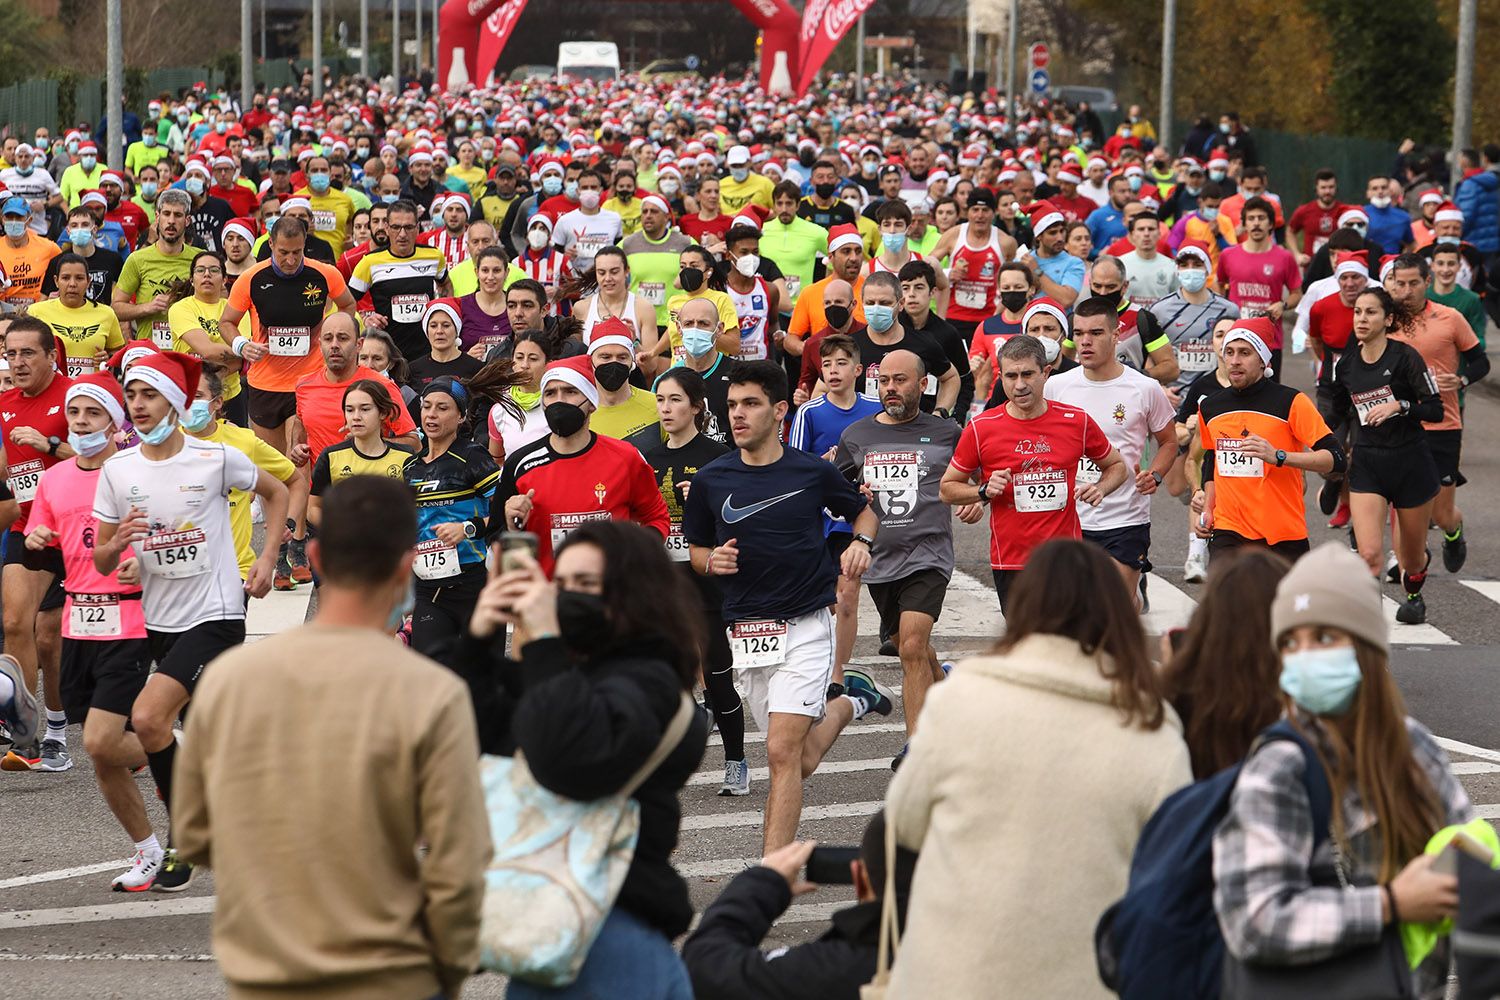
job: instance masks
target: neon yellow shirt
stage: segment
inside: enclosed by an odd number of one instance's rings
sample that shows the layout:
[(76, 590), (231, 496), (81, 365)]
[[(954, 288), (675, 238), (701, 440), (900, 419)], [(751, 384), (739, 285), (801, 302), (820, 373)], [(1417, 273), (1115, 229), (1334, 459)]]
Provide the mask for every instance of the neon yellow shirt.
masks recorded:
[(350, 220), (355, 210), (353, 201), (347, 193), (331, 188), (323, 195), (314, 195), (309, 187), (294, 193), (308, 199), (312, 209), (314, 234), (328, 242), (332, 248), (335, 259), (343, 253)]
[[(297, 469), (290, 461), (272, 446), (261, 440), (251, 431), (218, 419), (208, 432), (195, 436), (202, 440), (215, 441), (238, 449), (258, 467), (284, 483), (294, 477)], [(246, 578), (256, 556), (252, 544), (253, 525), (251, 512), (253, 493), (233, 488), (228, 495), (232, 530), (240, 576)]]
[[(200, 329), (207, 334), (212, 343), (230, 346), (219, 333), (219, 322), (229, 299), (225, 296), (215, 303), (209, 304), (192, 297), (178, 301), (169, 308), (167, 315), (173, 339), (172, 350), (198, 356), (183, 337), (186, 330)], [(225, 401), (235, 398), (241, 391), (241, 375), (236, 371), (222, 370)]]
[(64, 305), (61, 299), (47, 299), (30, 306), (29, 314), (46, 322), (51, 327), (65, 354), (65, 373), (70, 379), (101, 370), (95, 355), (100, 351), (111, 353), (124, 346), (125, 341), (117, 317), (109, 307), (86, 301), (83, 307), (72, 309)]
[(674, 295), (667, 301), (667, 309), (670, 317), (667, 329), (667, 334), (671, 342), (674, 360), (682, 360), (685, 356), (677, 321), (677, 313), (681, 306), (691, 298), (708, 298), (716, 304), (720, 320), (726, 330), (739, 330), (739, 318), (732, 299), (727, 293), (707, 288), (702, 288), (693, 295), (681, 292)]
[(722, 213), (733, 216), (752, 203), (760, 205), (768, 211), (772, 208), (772, 195), (775, 185), (771, 179), (761, 174), (751, 172), (744, 182), (736, 182), (731, 175), (720, 180), (720, 209)]

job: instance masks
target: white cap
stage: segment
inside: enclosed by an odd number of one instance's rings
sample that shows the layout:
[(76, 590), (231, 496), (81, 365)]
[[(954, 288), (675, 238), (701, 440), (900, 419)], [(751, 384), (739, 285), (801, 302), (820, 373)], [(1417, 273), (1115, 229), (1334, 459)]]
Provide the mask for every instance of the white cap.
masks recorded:
[(730, 148), (726, 156), (726, 164), (730, 166), (735, 166), (749, 164), (751, 157), (748, 147), (741, 145), (736, 145)]

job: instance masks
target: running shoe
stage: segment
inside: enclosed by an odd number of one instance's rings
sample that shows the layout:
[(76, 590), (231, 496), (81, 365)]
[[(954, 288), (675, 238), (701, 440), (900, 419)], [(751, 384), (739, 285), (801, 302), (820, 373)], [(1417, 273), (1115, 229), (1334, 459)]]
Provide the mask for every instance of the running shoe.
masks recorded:
[(27, 687), (20, 664), (10, 655), (0, 655), (0, 671), (11, 683), (14, 691), (9, 698), (0, 702), (0, 721), (9, 731), (12, 744), (28, 745), (36, 741), (42, 716), (35, 696)]
[(893, 709), (893, 693), (882, 685), (878, 684), (872, 676), (863, 671), (852, 668), (845, 668), (845, 693), (850, 697), (862, 701), (865, 705), (867, 714), (871, 712), (884, 716), (890, 714)]
[(1392, 583), (1399, 583), (1401, 574), (1398, 560), (1393, 550), (1388, 552), (1384, 575), (1386, 581)]
[(179, 892), (188, 887), (193, 875), (193, 866), (177, 857), (175, 850), (170, 849), (165, 852), (160, 870), (152, 887), (155, 891), (167, 893)]
[(298, 583), (312, 583), (312, 575), (306, 554), (306, 541), (293, 539), (289, 544), (288, 551), (288, 561), (290, 568), (290, 576)]
[(1351, 520), (1351, 508), (1346, 502), (1338, 506), (1336, 511), (1327, 523), (1328, 527), (1334, 529), (1342, 528), (1348, 526)]
[(141, 892), (151, 889), (155, 884), (164, 861), (164, 853), (159, 850), (150, 853), (138, 850), (133, 858), (131, 868), (113, 879), (111, 887), (114, 892)]
[(1206, 579), (1207, 567), (1207, 555), (1202, 553), (1190, 553), (1184, 565), (1184, 580), (1188, 583), (1202, 583)]
[(283, 547), (275, 566), (273, 580), (273, 588), (278, 591), (292, 591), (296, 589), (297, 583), (293, 577), (287, 549)]
[(945, 679), (950, 675), (955, 666), (952, 662), (944, 662), (940, 664)]
[(1457, 537), (1450, 540), (1445, 533), (1442, 545), (1442, 559), (1445, 570), (1450, 573), (1457, 573), (1463, 568), (1467, 555), (1467, 543), (1463, 533), (1462, 523), (1459, 527)]
[(901, 750), (891, 761), (890, 767), (893, 772), (898, 771), (909, 751), (909, 744), (904, 744)]
[(751, 781), (750, 776), (750, 770), (745, 759), (736, 761), (726, 761), (723, 785), (717, 794), (721, 796), (745, 796), (749, 794)]
[(1331, 516), (1339, 506), (1339, 498), (1341, 490), (1341, 482), (1325, 480), (1319, 490), (1317, 498), (1320, 510), (1326, 516)]
[(71, 769), (74, 765), (66, 746), (62, 741), (54, 739), (44, 739), (41, 743), (41, 756), (39, 762), (32, 769), (47, 772), (59, 772)]
[(1147, 574), (1143, 573), (1138, 577), (1138, 588), (1140, 600), (1140, 613), (1144, 614), (1150, 612), (1150, 603), (1147, 591)]
[(891, 637), (883, 637), (879, 648), (878, 655), (886, 657), (899, 657), (899, 650), (895, 640)]
[(0, 770), (17, 772), (34, 770), (41, 762), (41, 748), (35, 741), (25, 745), (14, 746), (0, 761)]
[(0, 721), (0, 757), (3, 757), (3, 752), (8, 751), (14, 742), (11, 733), (4, 723)]
[(1425, 624), (1427, 615), (1425, 603), (1422, 595), (1420, 593), (1406, 595), (1405, 602), (1398, 606), (1396, 613), (1396, 620), (1403, 624)]

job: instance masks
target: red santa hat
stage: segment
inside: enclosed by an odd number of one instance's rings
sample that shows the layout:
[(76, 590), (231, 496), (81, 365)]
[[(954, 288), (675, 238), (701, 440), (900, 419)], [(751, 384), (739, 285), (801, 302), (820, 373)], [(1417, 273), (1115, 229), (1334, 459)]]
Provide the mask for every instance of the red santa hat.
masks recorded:
[(239, 235), (248, 242), (252, 244), (256, 241), (255, 224), (253, 220), (245, 217), (238, 217), (231, 220), (224, 225), (221, 231), (221, 243), (224, 236), (233, 233)]
[(828, 251), (830, 255), (846, 246), (857, 246), (862, 248), (863, 242), (856, 226), (852, 224), (842, 224), (834, 227), (830, 230), (830, 237)]
[(190, 355), (174, 351), (158, 351), (140, 358), (125, 374), (125, 385), (138, 381), (146, 383), (166, 398), (180, 416), (186, 416), (189, 407), (196, 394), (202, 371), (202, 361)]
[(109, 415), (117, 429), (125, 425), (124, 397), (122, 388), (112, 375), (103, 372), (87, 374), (76, 378), (68, 389), (65, 398), (65, 406), (76, 396), (85, 397), (99, 404)]
[(630, 328), (619, 317), (610, 317), (602, 321), (595, 323), (591, 330), (587, 346), (589, 355), (603, 346), (622, 346), (633, 352), (635, 348), (635, 341)]
[(433, 315), (440, 312), (445, 313), (449, 316), (456, 330), (461, 330), (463, 324), (458, 300), (454, 298), (442, 298), (431, 301), (424, 312), (422, 323), (424, 331)]
[(559, 381), (572, 386), (582, 393), (588, 401), (597, 407), (600, 400), (591, 363), (587, 357), (580, 355), (551, 362), (544, 371), (540, 381), (540, 390), (544, 393), (549, 382)]
[(127, 342), (111, 356), (108, 363), (111, 368), (121, 371), (129, 368), (142, 358), (161, 351), (151, 339), (135, 339)]
[(1022, 315), (1021, 330), (1025, 331), (1029, 325), (1030, 319), (1037, 315), (1042, 314), (1050, 315), (1055, 318), (1066, 336), (1069, 325), (1065, 310), (1056, 300), (1044, 296), (1032, 300), (1027, 306)]
[(1335, 260), (1334, 276), (1340, 276), (1346, 273), (1355, 273), (1363, 275), (1368, 278), (1369, 274), (1367, 251), (1342, 251), (1337, 253)]
[(1461, 222), (1465, 219), (1463, 213), (1452, 201), (1444, 201), (1439, 206), (1434, 216), (1434, 222)]
[(646, 196), (641, 199), (641, 203), (642, 209), (648, 205), (657, 209), (667, 216), (670, 219), (672, 215), (671, 207), (666, 200), (662, 196), (653, 193)]
[(1243, 341), (1249, 343), (1263, 362), (1266, 377), (1272, 377), (1274, 370), (1271, 365), (1272, 354), (1267, 342), (1274, 339), (1278, 331), (1269, 317), (1251, 317), (1237, 320), (1224, 338), (1224, 347), (1235, 341)]

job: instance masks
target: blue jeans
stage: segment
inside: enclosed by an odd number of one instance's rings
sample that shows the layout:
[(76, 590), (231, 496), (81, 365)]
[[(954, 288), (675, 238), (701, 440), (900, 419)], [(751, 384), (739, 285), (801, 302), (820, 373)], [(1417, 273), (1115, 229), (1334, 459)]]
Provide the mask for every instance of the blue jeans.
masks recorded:
[(693, 1000), (693, 993), (685, 967), (669, 941), (662, 933), (616, 907), (609, 914), (587, 957), (577, 980), (569, 986), (555, 989), (512, 980), (507, 991), (508, 1000), (679, 1000)]

